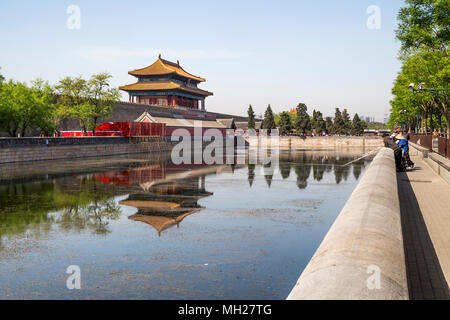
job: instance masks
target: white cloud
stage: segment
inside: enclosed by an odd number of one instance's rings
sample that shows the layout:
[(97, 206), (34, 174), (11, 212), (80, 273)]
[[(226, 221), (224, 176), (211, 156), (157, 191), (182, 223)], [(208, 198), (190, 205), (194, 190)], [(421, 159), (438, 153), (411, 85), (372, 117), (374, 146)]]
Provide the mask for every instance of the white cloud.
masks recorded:
[(164, 49), (142, 48), (105, 47), (81, 47), (75, 52), (81, 57), (94, 62), (109, 63), (116, 63), (122, 60), (140, 58), (155, 59), (161, 53), (163, 58), (175, 60), (204, 60), (209, 59), (213, 60), (218, 59), (232, 59), (245, 57), (251, 55), (248, 53), (235, 51), (226, 49), (206, 51), (207, 50), (182, 50)]

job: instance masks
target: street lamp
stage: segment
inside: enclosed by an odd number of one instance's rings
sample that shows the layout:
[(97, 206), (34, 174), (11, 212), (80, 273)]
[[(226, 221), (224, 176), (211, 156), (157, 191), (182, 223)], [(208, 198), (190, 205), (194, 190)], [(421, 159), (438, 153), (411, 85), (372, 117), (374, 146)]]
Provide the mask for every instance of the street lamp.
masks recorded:
[(408, 88), (409, 88), (409, 91), (416, 93), (429, 93), (444, 96), (444, 97), (449, 98), (450, 96), (447, 92), (449, 92), (450, 90), (450, 89), (446, 88), (436, 89), (435, 88), (431, 89), (425, 89), (425, 83), (423, 82), (418, 85), (417, 89), (413, 88), (415, 87), (414, 83), (411, 83)]
[(410, 92), (419, 93), (430, 93), (435, 94), (442, 95), (447, 97), (448, 96), (447, 92), (450, 91), (450, 89), (425, 89), (425, 83), (423, 82), (418, 85), (417, 89), (415, 89), (415, 85), (416, 84), (412, 83), (408, 86)]

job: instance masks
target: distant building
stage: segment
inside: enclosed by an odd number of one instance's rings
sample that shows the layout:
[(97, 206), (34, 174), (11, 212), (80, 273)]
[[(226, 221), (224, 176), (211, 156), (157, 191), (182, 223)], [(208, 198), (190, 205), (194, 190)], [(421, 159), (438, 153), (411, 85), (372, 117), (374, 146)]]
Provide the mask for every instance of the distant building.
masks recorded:
[(191, 74), (187, 72), (180, 66), (179, 61), (176, 63), (165, 60), (159, 55), (157, 61), (150, 66), (140, 69), (130, 71), (129, 74), (136, 77), (139, 80), (133, 84), (122, 86), (119, 89), (129, 93), (129, 102), (150, 105), (163, 106), (182, 107), (194, 109), (199, 109), (201, 104), (201, 110), (205, 110), (205, 98), (214, 94), (198, 88), (199, 84), (206, 81), (205, 79)]
[(363, 120), (368, 123), (373, 123), (375, 122), (375, 118), (374, 117), (366, 116), (367, 117), (362, 117)]
[[(165, 135), (169, 136), (176, 130), (181, 128), (185, 129), (192, 135), (197, 134), (195, 128), (202, 127), (201, 133), (205, 134), (208, 129), (218, 129), (225, 137), (227, 129), (236, 130), (236, 122), (248, 122), (248, 117), (205, 111), (205, 99), (214, 94), (197, 87), (201, 83), (206, 81), (202, 78), (188, 73), (180, 66), (179, 62), (175, 63), (162, 59), (160, 55), (155, 63), (145, 68), (128, 72), (139, 80), (136, 83), (119, 87), (122, 90), (129, 93), (129, 102), (118, 102), (115, 106), (111, 116), (104, 119), (98, 119), (99, 124), (119, 122), (136, 122), (157, 123), (166, 125)], [(78, 131), (82, 130), (79, 123), (76, 119), (67, 118), (61, 121), (60, 131)]]

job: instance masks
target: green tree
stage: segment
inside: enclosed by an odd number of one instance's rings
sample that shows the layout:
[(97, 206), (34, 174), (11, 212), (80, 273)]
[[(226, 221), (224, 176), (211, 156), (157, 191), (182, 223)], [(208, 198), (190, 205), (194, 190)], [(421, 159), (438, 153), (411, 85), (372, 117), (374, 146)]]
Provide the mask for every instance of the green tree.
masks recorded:
[(310, 117), (307, 112), (307, 108), (306, 104), (302, 103), (300, 103), (297, 107), (297, 115), (296, 128), (297, 134), (305, 134), (310, 132), (311, 130), (311, 121)]
[(3, 115), (2, 116), (3, 130), (9, 133), (10, 136), (15, 137), (19, 134), (23, 137), (27, 129), (30, 128), (33, 122), (33, 118), (37, 116), (36, 111), (33, 107), (31, 92), (25, 83), (9, 81), (7, 84), (2, 85), (2, 102), (0, 102)]
[(348, 109), (344, 109), (342, 113), (342, 118), (344, 125), (344, 132), (342, 133), (347, 134), (351, 129), (351, 125), (350, 116), (347, 110)]
[(323, 114), (319, 111), (313, 110), (312, 125), (312, 129), (315, 130), (317, 134), (322, 134), (320, 133), (326, 132), (326, 124), (323, 118)]
[[(2, 84), (5, 80), (4, 76), (0, 73), (0, 84)], [(1, 66), (0, 69), (1, 71)]]
[(289, 134), (292, 130), (291, 118), (288, 112), (283, 112), (280, 114), (279, 129), (280, 134)]
[(87, 134), (88, 126), (92, 108), (89, 103), (89, 90), (87, 82), (80, 76), (75, 78), (67, 77), (59, 81), (56, 87), (57, 92), (59, 96), (58, 102), (60, 110), (64, 110), (63, 113), (74, 119), (78, 120), (79, 124), (83, 131)]
[(110, 80), (112, 76), (106, 73), (100, 73), (92, 76), (88, 82), (80, 76), (74, 78), (68, 77), (61, 80), (56, 87), (57, 92), (59, 97), (58, 102), (59, 106), (58, 111), (59, 118), (70, 117), (76, 119), (86, 135), (88, 130), (94, 133), (100, 119), (104, 119), (110, 117), (114, 107), (119, 98), (119, 93), (118, 89), (110, 87)]
[(263, 129), (266, 129), (268, 134), (270, 134), (272, 129), (275, 129), (276, 127), (273, 112), (269, 103), (268, 107), (265, 112), (263, 123)]
[(332, 134), (333, 132), (333, 121), (331, 117), (326, 117), (325, 122), (325, 129), (327, 134)]
[(406, 6), (401, 8), (398, 15), (399, 25), (396, 31), (396, 37), (402, 42), (401, 51), (404, 54), (409, 54), (415, 51), (426, 48), (433, 50), (448, 51), (448, 47), (450, 39), (450, 9), (448, 0), (405, 0)]
[(34, 115), (32, 122), (32, 126), (39, 129), (42, 133), (48, 135), (53, 134), (55, 130), (58, 123), (54, 120), (58, 118), (58, 108), (54, 101), (54, 89), (50, 86), (48, 82), (44, 82), (42, 79), (38, 79), (32, 82), (31, 92), (33, 108), (35, 109)]
[(365, 123), (361, 121), (358, 114), (356, 113), (351, 124), (351, 128), (350, 133), (353, 135), (360, 135), (364, 134), (364, 128), (365, 130), (364, 124)]
[(253, 109), (251, 105), (250, 105), (248, 109), (248, 129), (255, 129), (255, 114)]
[(333, 134), (341, 135), (346, 133), (345, 123), (341, 112), (339, 108), (336, 108), (335, 113), (334, 121), (333, 126)]
[(14, 98), (21, 95), (17, 91), (19, 90), (16, 83), (11, 80), (6, 83), (3, 83), (0, 87), (0, 130), (8, 133), (12, 137), (16, 137), (19, 130), (20, 122), (19, 110), (20, 108), (20, 102)]
[(448, 46), (450, 38), (450, 26), (449, 4), (448, 0), (406, 0), (406, 6), (401, 8), (398, 16), (399, 24), (396, 35), (401, 42), (400, 59), (403, 63), (402, 68), (395, 81), (392, 91), (394, 98), (391, 102), (392, 109), (389, 123), (390, 127), (397, 126), (408, 127), (411, 131), (415, 126), (418, 130), (427, 132), (437, 127), (442, 131), (446, 122), (447, 133), (450, 137), (450, 127), (449, 120), (450, 116), (449, 103), (449, 96), (423, 93), (415, 94), (408, 91), (409, 83), (425, 83), (425, 88), (448, 88), (450, 81), (450, 64), (448, 50)]
[(87, 94), (89, 98), (89, 106), (90, 108), (87, 122), (87, 126), (93, 133), (95, 136), (95, 130), (98, 125), (99, 119), (104, 119), (111, 116), (114, 106), (119, 100), (120, 94), (118, 88), (111, 88), (110, 83), (111, 75), (107, 73), (101, 73), (97, 74), (94, 74), (87, 83)]
[(32, 87), (28, 87), (25, 83), (10, 81), (0, 86), (0, 130), (8, 132), (10, 136), (15, 137), (19, 135), (24, 137), (28, 130), (39, 130), (45, 133), (49, 133), (53, 131), (51, 125), (54, 106), (52, 103), (53, 99), (53, 92), (51, 87), (46, 83), (39, 79), (34, 81)]
[(442, 118), (446, 118), (447, 132), (450, 136), (449, 118), (450, 120), (449, 100), (449, 96), (423, 93), (419, 94), (413, 93), (408, 90), (409, 83), (425, 83), (426, 87), (433, 88), (447, 88), (450, 81), (450, 62), (449, 58), (444, 52), (436, 51), (419, 51), (404, 59), (402, 68), (395, 81), (392, 93), (394, 97), (391, 103), (392, 108), (389, 123), (389, 127), (398, 126), (408, 127), (411, 131), (415, 126), (423, 131), (427, 132), (429, 127), (433, 131), (436, 120), (442, 124)]

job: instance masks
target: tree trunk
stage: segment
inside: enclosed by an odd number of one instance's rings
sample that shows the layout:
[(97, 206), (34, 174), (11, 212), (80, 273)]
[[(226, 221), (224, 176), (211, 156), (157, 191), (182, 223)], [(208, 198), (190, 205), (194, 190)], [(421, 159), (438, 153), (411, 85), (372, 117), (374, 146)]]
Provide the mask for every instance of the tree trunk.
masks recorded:
[(422, 129), (422, 133), (427, 133), (428, 125), (427, 123), (428, 119), (428, 114), (427, 110), (425, 110), (423, 119), (422, 122), (423, 120)]
[(94, 137), (95, 135), (97, 124), (97, 119), (98, 121), (97, 117), (92, 118), (94, 119), (93, 134)]
[(447, 135), (447, 139), (450, 139), (450, 111), (447, 110), (446, 115), (445, 113), (446, 119), (446, 123), (447, 129), (446, 131)]
[[(429, 105), (429, 110), (430, 126), (430, 131), (432, 134), (434, 130), (433, 115), (433, 103), (432, 101)], [(428, 131), (427, 132), (428, 134)]]
[(438, 116), (437, 114), (437, 119), (439, 131), (439, 133), (442, 133), (442, 114), (439, 112)]

